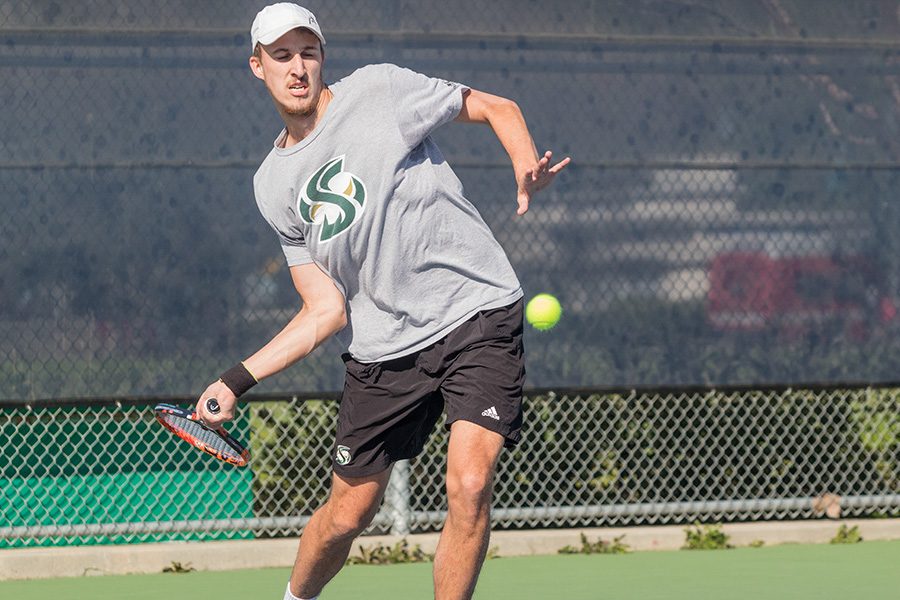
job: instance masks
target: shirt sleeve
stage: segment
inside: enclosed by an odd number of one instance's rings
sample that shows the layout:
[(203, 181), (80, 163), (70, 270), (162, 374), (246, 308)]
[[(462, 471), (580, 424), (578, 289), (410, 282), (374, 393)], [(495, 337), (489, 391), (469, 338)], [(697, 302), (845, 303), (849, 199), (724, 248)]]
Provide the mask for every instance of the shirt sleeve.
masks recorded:
[(298, 231), (291, 227), (279, 222), (264, 210), (260, 204), (261, 213), (275, 233), (278, 239), (286, 259), (287, 265), (290, 267), (314, 262), (308, 249), (306, 244), (305, 237), (302, 232)]
[(259, 188), (259, 178), (258, 173), (254, 178), (254, 186), (257, 205), (260, 213), (265, 220), (276, 234), (289, 267), (314, 262), (307, 247), (305, 237), (303, 233), (290, 225), (290, 216), (285, 210), (279, 211), (271, 208), (269, 204), (263, 201)]
[(288, 267), (297, 266), (314, 262), (304, 241), (301, 245), (288, 241), (279, 234), (279, 238), (282, 250), (285, 256)]
[(392, 105), (401, 136), (410, 148), (416, 147), (438, 127), (456, 118), (462, 109), (463, 93), (470, 88), (462, 84), (428, 76), (403, 68), (391, 65), (387, 72), (390, 84)]

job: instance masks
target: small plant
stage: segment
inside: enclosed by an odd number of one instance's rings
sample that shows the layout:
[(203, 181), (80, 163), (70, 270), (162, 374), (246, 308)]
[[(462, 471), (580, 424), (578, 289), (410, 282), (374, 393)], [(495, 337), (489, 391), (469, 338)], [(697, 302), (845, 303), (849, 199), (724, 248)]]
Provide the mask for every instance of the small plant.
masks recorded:
[(173, 561), (170, 566), (164, 567), (163, 570), (164, 573), (188, 573), (196, 570), (191, 566), (191, 563), (185, 563), (183, 566), (181, 562)]
[(836, 535), (830, 541), (831, 544), (850, 544), (862, 542), (863, 539), (859, 531), (858, 526), (853, 526), (852, 528), (848, 528), (846, 524), (840, 526)]
[(557, 551), (560, 554), (627, 554), (630, 550), (629, 546), (623, 542), (624, 535), (619, 536), (610, 541), (605, 541), (599, 538), (596, 542), (590, 542), (584, 533), (580, 534), (581, 543), (581, 547), (566, 546)]
[(729, 537), (723, 532), (720, 524), (706, 525), (702, 525), (695, 523), (693, 527), (685, 529), (686, 535), (686, 541), (682, 549), (691, 550), (706, 550), (729, 549), (734, 547), (728, 543)]
[(749, 547), (754, 548), (758, 548), (763, 547), (765, 543), (764, 540), (756, 539), (758, 540), (754, 540), (749, 543)]
[(434, 555), (424, 552), (418, 544), (411, 549), (405, 537), (392, 547), (378, 544), (372, 547), (360, 546), (360, 555), (348, 558), (347, 564), (359, 564), (376, 565), (429, 562), (433, 560)]

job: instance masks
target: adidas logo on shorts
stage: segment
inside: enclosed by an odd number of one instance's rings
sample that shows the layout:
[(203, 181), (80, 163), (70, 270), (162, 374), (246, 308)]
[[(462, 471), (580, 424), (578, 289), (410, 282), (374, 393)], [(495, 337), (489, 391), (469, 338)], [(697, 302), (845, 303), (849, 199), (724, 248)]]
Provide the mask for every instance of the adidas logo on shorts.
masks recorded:
[(495, 407), (493, 406), (481, 412), (481, 416), (485, 416), (499, 421), (500, 419)]

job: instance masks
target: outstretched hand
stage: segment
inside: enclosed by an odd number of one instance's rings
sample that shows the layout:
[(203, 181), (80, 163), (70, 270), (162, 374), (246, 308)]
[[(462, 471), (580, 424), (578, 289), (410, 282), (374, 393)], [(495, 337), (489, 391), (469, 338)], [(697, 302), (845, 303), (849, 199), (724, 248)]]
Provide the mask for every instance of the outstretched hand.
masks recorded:
[(571, 161), (569, 156), (551, 167), (552, 152), (548, 150), (538, 161), (535, 165), (525, 171), (522, 175), (518, 176), (518, 193), (517, 200), (518, 204), (517, 215), (523, 215), (528, 210), (530, 201), (534, 194), (548, 186), (559, 172), (563, 170)]

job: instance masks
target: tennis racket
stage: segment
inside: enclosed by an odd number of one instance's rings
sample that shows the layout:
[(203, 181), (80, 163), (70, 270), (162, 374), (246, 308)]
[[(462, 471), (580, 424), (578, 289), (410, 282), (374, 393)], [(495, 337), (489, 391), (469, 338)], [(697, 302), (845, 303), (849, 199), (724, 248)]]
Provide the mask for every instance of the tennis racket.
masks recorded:
[[(201, 422), (196, 412), (169, 404), (158, 404), (154, 409), (155, 417), (165, 428), (197, 448), (225, 462), (241, 467), (246, 466), (249, 460), (249, 450), (222, 428), (214, 429), (208, 427)], [(220, 408), (216, 398), (208, 398), (206, 402), (206, 407), (209, 412), (214, 414), (219, 412)]]

